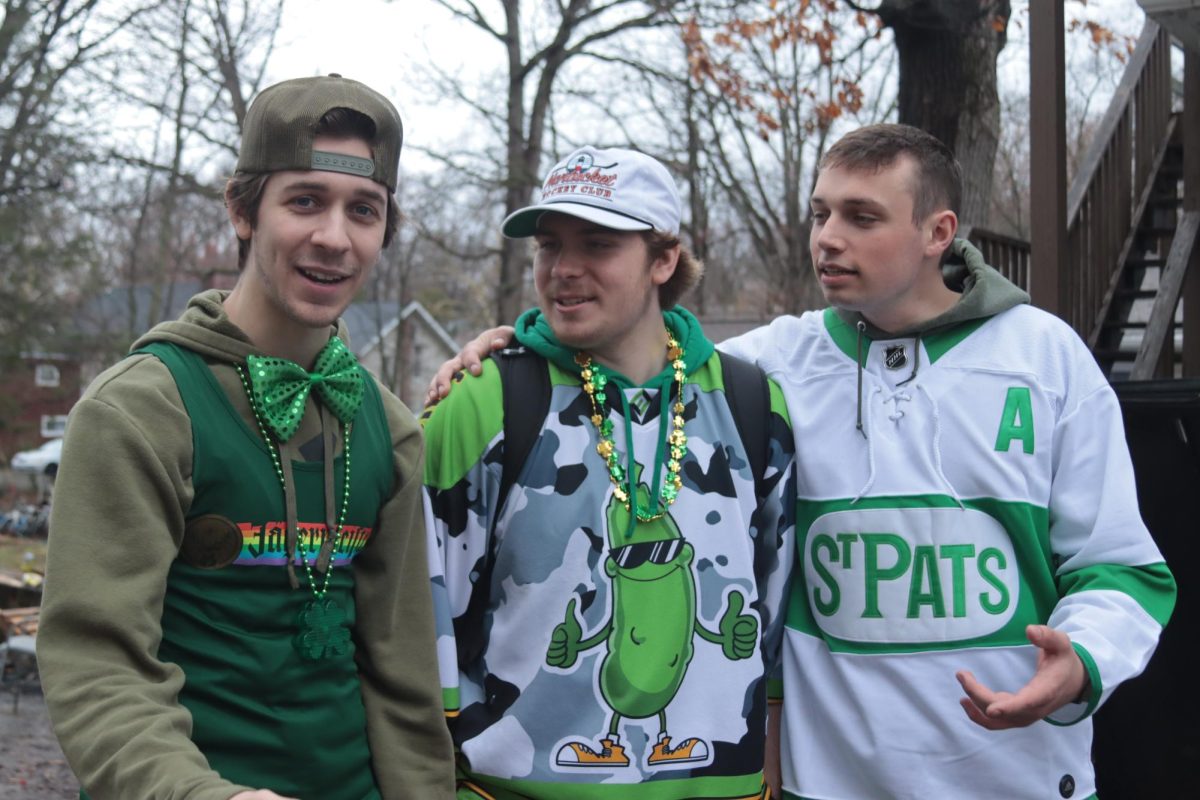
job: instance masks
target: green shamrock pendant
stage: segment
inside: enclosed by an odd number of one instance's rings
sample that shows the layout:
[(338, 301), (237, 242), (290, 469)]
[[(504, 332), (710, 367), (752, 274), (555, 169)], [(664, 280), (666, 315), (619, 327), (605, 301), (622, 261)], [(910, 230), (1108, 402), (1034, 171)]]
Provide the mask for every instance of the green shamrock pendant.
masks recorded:
[(349, 651), (350, 641), (350, 634), (345, 624), (345, 611), (333, 600), (314, 600), (305, 604), (298, 617), (299, 632), (294, 639), (294, 645), (299, 654), (306, 659), (313, 660), (344, 655)]

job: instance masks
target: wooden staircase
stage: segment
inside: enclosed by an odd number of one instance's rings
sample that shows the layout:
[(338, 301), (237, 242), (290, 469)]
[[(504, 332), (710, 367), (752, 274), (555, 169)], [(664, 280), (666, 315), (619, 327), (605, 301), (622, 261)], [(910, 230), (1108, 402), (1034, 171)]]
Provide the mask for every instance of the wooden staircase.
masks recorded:
[[(1100, 366), (1113, 381), (1132, 378), (1137, 357), (1154, 314), (1172, 247), (1183, 217), (1183, 153), (1178, 115), (1173, 115), (1169, 124), (1168, 138), (1136, 210), (1133, 229), (1124, 248), (1124, 257), (1107, 293), (1096, 325), (1089, 336), (1089, 344)], [(1165, 363), (1172, 377), (1179, 363), (1182, 341), (1177, 341), (1176, 330), (1182, 322), (1182, 309), (1177, 301), (1167, 312), (1169, 316)]]
[[(1184, 176), (1198, 154), (1184, 150), (1200, 146), (1198, 135), (1185, 136), (1185, 130), (1200, 130), (1200, 77), (1187, 65), (1182, 96), (1172, 71), (1172, 40), (1165, 30), (1148, 21), (1126, 67), (1124, 76), (1067, 192), (1067, 230), (1064, 263), (1036, 259), (1028, 244), (975, 227), (965, 234), (982, 250), (986, 259), (1016, 284), (1029, 291), (1031, 270), (1049, 270), (1064, 302), (1054, 310), (1084, 338), (1106, 375), (1113, 381), (1171, 378), (1200, 369), (1200, 328), (1192, 318), (1185, 334), (1182, 301), (1185, 280), (1196, 249), (1200, 220), (1200, 209), (1200, 180)], [(1200, 302), (1200, 292), (1191, 287), (1188, 302)]]

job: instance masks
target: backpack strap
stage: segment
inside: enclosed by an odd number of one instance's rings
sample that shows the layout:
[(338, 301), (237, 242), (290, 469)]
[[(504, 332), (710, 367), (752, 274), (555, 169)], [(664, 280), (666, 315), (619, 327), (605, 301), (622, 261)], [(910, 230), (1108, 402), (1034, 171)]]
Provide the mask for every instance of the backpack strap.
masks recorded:
[(767, 377), (761, 369), (753, 364), (718, 350), (727, 401), (749, 461), (755, 486), (756, 497), (762, 498), (766, 493), (764, 482), (769, 452), (769, 436), (767, 422), (770, 415), (770, 392)]
[[(490, 587), (496, 555), (495, 523), (500, 519), (507, 499), (529, 455), (548, 412), (551, 386), (545, 359), (532, 351), (511, 341), (507, 347), (489, 354), (497, 366), (502, 388), (503, 434), (502, 470), (497, 503), (488, 531), (486, 550), (479, 565), (479, 575), (475, 581), (476, 587)], [(465, 664), (475, 663), (486, 650), (488, 640), (481, 634), (489, 591), (477, 589), (472, 592), (466, 609), (455, 626), (459, 662)], [(461, 726), (451, 726), (457, 745), (465, 730)]]
[[(531, 451), (548, 412), (551, 388), (545, 359), (527, 348), (510, 342), (508, 347), (490, 354), (499, 371), (503, 390), (504, 446), (501, 481), (498, 496), (500, 504), (492, 519), (498, 519), (510, 491)], [(750, 464), (757, 495), (761, 497), (769, 452), (767, 421), (771, 412), (769, 386), (765, 373), (753, 364), (718, 350), (727, 400)]]
[(499, 504), (493, 516), (494, 521), (499, 519), (507, 498), (537, 438), (549, 409), (551, 387), (545, 358), (525, 347), (510, 341), (509, 346), (490, 354), (500, 373), (503, 397), (503, 414), (504, 444), (501, 481), (498, 494)]

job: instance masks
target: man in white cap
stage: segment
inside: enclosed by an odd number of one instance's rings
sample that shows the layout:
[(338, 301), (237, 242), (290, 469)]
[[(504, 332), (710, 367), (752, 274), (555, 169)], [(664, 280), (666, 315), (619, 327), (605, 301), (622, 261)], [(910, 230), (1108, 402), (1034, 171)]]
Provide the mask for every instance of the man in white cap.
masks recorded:
[[(660, 799), (762, 797), (768, 674), (777, 657), (795, 508), (792, 435), (779, 390), (756, 367), (717, 355), (693, 316), (675, 303), (700, 278), (701, 266), (679, 241), (680, 203), (672, 177), (660, 163), (637, 151), (582, 147), (554, 166), (544, 182), (541, 201), (503, 221), (505, 236), (534, 239), (538, 306), (516, 320), (516, 352), (493, 359), (426, 416), (426, 481), (430, 524), (441, 559), (433, 570), (447, 711), (460, 758), (459, 798), (624, 798), (639, 783)], [(517, 426), (530, 418), (533, 431), (518, 436)]]

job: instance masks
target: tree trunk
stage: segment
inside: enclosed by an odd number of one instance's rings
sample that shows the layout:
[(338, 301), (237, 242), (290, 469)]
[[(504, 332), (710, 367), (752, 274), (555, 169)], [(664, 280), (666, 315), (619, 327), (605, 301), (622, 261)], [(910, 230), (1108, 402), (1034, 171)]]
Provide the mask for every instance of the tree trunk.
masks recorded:
[(994, 165), (999, 139), (1000, 113), (996, 66), (997, 56), (1006, 43), (1006, 30), (1011, 8), (1009, 0), (893, 0), (883, 3), (877, 11), (885, 24), (892, 29), (899, 58), (899, 121), (929, 131), (953, 150), (963, 170), (964, 192), (959, 222), (974, 225), (987, 225)]
[[(700, 155), (703, 144), (699, 128), (696, 96), (699, 91), (689, 74), (685, 86), (685, 107), (686, 131), (688, 200), (690, 209), (692, 252), (701, 263), (706, 263), (709, 256), (708, 238), (709, 230), (709, 214), (703, 174), (700, 162)], [(686, 301), (697, 316), (703, 318), (706, 314), (706, 287), (703, 278)]]
[[(532, 166), (528, 161), (533, 149), (527, 142), (525, 92), (526, 65), (522, 56), (520, 0), (505, 0), (506, 25), (505, 42), (507, 53), (509, 78), (506, 115), (507, 121), (505, 211), (506, 216), (530, 203), (540, 158), (540, 148), (533, 152)], [(528, 265), (528, 245), (525, 241), (502, 238), (500, 250), (499, 278), (496, 294), (496, 324), (512, 324), (523, 308), (522, 292), (525, 272)]]
[[(524, 308), (523, 290), (525, 273), (530, 264), (528, 240), (503, 238), (501, 242), (499, 284), (497, 291), (496, 324), (512, 324)], [(511, 186), (506, 192), (506, 214), (531, 204), (532, 193), (529, 185), (523, 186)]]

